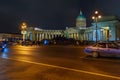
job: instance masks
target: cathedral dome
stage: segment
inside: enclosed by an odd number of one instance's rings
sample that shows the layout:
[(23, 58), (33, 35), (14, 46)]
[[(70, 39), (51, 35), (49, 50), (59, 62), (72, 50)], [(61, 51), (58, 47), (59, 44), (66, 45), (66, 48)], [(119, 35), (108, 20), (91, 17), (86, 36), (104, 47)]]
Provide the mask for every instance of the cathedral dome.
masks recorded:
[(80, 11), (80, 13), (78, 17), (76, 19), (76, 27), (80, 29), (85, 29), (86, 27), (86, 19), (82, 13), (82, 11)]
[(82, 12), (83, 11), (80, 11), (80, 15), (76, 18), (79, 19), (86, 19)]

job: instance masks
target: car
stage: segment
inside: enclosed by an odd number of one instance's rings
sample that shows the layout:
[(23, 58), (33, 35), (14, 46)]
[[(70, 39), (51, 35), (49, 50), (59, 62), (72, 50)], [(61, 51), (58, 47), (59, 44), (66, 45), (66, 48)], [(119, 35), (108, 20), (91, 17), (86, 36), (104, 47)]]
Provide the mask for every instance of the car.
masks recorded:
[(95, 45), (85, 47), (84, 52), (88, 55), (92, 55), (92, 57), (96, 58), (100, 56), (119, 56), (120, 54), (120, 48), (117, 44), (110, 42), (99, 42), (97, 43), (93, 44)]

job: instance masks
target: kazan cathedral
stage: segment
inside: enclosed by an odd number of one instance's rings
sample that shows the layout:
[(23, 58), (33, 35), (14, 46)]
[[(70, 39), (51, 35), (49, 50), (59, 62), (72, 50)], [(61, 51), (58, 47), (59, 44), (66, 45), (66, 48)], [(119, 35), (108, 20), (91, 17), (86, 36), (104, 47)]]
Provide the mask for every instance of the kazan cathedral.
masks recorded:
[(28, 40), (35, 41), (40, 41), (44, 39), (52, 39), (56, 37), (63, 36), (67, 38), (72, 38), (76, 40), (85, 41), (96, 41), (96, 32), (98, 33), (97, 35), (98, 41), (113, 41), (120, 40), (120, 23), (119, 19), (115, 16), (104, 16), (100, 19), (99, 19), (97, 23), (98, 24), (97, 26), (97, 30), (96, 27), (96, 23), (94, 22), (93, 21), (92, 26), (88, 27), (86, 27), (86, 19), (81, 10), (80, 13), (76, 19), (76, 26), (74, 27), (66, 27), (66, 30), (50, 30), (44, 29), (33, 27), (25, 27), (26, 24), (24, 23), (20, 26), (24, 27), (21, 29), (21, 33), (23, 36), (23, 40), (30, 39)]

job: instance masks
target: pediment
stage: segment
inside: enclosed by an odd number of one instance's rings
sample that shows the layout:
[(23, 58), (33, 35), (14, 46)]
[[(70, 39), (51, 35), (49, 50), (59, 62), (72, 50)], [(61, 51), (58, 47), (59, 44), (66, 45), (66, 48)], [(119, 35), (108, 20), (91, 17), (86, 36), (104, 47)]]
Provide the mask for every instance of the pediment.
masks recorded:
[(77, 33), (78, 31), (79, 30), (72, 28), (70, 28), (66, 30), (68, 33)]

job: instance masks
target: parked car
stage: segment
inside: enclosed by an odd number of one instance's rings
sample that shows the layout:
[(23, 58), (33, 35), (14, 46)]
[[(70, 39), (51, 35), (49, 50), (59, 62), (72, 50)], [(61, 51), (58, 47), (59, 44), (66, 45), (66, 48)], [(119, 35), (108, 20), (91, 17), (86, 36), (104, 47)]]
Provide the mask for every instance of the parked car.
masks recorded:
[(84, 50), (86, 54), (91, 55), (96, 58), (100, 56), (109, 56), (116, 55), (114, 56), (120, 55), (120, 48), (117, 44), (110, 42), (101, 42), (97, 43), (91, 46), (87, 46)]

